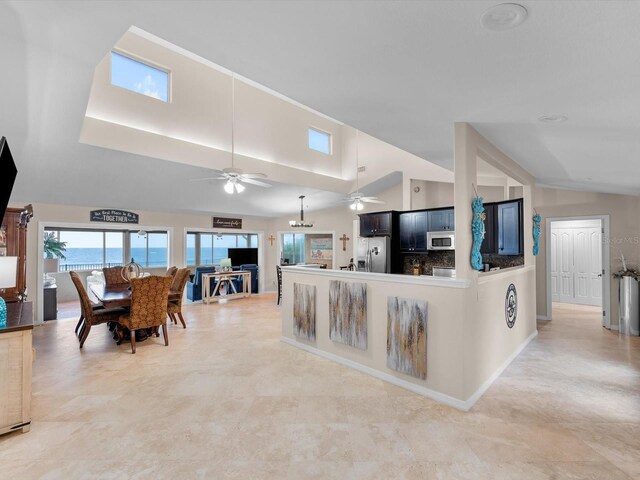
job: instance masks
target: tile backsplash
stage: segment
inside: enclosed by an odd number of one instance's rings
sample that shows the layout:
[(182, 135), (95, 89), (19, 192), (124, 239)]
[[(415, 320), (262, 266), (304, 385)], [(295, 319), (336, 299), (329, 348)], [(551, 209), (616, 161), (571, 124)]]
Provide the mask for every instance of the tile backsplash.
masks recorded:
[(431, 275), (433, 267), (455, 267), (455, 251), (451, 250), (444, 250), (442, 251), (431, 251), (427, 254), (405, 254), (403, 260), (403, 273), (408, 274), (413, 274), (413, 262), (418, 262), (421, 267), (421, 274)]
[[(427, 254), (403, 254), (403, 274), (413, 274), (413, 263), (418, 262), (421, 267), (421, 274), (431, 275), (433, 267), (455, 267), (455, 251), (451, 250), (446, 250), (442, 251), (431, 251)], [(496, 267), (500, 267), (501, 269), (524, 265), (524, 256), (520, 255), (508, 256), (510, 255), (482, 254), (483, 263), (489, 263), (491, 268)]]
[(524, 265), (524, 255), (509, 255), (487, 254), (482, 255), (483, 260), (483, 264), (488, 263), (491, 268), (496, 267), (500, 267), (501, 269)]

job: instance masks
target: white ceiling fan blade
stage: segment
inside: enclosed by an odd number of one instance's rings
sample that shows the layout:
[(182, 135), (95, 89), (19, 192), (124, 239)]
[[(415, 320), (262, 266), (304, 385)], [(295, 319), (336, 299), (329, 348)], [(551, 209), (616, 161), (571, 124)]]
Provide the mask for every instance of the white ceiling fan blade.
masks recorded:
[(244, 177), (239, 180), (245, 183), (256, 185), (262, 187), (268, 188), (272, 187), (272, 185), (267, 183), (256, 180), (249, 178), (244, 178)]
[(267, 178), (267, 175), (263, 173), (244, 173), (246, 174), (241, 174), (241, 176), (243, 179), (250, 178)]
[(205, 181), (214, 180), (225, 180), (229, 178), (225, 176), (217, 176), (215, 177), (209, 177), (193, 179), (190, 179), (191, 182)]
[(366, 197), (361, 198), (361, 201), (367, 203), (383, 204), (386, 202), (375, 199)]

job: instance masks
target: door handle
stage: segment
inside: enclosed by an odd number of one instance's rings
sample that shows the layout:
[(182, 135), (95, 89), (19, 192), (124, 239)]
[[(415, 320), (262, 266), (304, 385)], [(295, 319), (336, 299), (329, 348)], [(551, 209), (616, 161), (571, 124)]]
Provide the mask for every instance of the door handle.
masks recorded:
[(602, 277), (602, 276), (601, 272), (599, 275), (598, 273), (598, 277)]

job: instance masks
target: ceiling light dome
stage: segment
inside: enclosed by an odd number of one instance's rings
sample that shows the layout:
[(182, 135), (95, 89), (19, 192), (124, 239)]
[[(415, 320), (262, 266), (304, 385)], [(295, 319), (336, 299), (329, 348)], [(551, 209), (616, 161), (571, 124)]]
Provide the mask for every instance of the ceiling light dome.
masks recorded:
[(561, 114), (550, 114), (546, 115), (543, 115), (537, 119), (542, 122), (547, 123), (555, 124), (564, 122), (568, 120), (568, 116)]
[(528, 15), (527, 9), (521, 5), (513, 3), (502, 3), (489, 8), (483, 13), (480, 20), (483, 27), (489, 30), (496, 31), (502, 31), (514, 28), (522, 24), (526, 19)]

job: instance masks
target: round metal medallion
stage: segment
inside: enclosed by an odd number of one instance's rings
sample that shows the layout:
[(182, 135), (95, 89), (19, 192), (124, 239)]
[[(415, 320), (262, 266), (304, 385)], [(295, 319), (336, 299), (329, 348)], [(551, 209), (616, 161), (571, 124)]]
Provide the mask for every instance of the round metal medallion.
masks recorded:
[(511, 329), (514, 325), (516, 320), (517, 314), (517, 295), (516, 288), (514, 284), (510, 284), (507, 290), (505, 301), (505, 315), (507, 326)]

